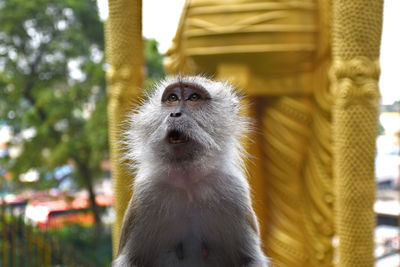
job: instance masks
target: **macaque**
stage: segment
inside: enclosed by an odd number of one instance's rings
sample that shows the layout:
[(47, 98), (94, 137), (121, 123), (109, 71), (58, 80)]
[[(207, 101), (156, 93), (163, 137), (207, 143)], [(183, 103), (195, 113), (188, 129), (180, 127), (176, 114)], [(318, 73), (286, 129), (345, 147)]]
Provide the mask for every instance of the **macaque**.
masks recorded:
[(243, 106), (240, 102), (240, 97), (233, 87), (226, 82), (219, 82), (200, 76), (180, 77), (170, 77), (156, 85), (142, 105), (129, 116), (125, 138), (122, 144), (126, 149), (125, 157), (131, 163), (136, 175), (133, 184), (133, 194), (125, 214), (121, 231), (118, 254), (112, 266), (158, 267), (181, 266), (194, 267), (201, 266), (230, 267), (255, 266), (259, 267), (268, 266), (268, 261), (262, 250), (257, 219), (252, 208), (249, 185), (245, 175), (243, 159), (244, 152), (241, 146), (241, 141), (249, 128), (250, 122), (243, 113)]

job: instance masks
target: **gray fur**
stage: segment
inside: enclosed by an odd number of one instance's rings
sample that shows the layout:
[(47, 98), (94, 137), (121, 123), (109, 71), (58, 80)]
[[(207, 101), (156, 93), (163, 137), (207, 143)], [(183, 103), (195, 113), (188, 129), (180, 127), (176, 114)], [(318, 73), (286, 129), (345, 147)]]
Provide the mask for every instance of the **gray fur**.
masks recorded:
[[(128, 118), (128, 129), (125, 133), (126, 159), (132, 163), (132, 168), (136, 173), (133, 188), (133, 195), (125, 215), (121, 233), (119, 252), (112, 266), (162, 267), (177, 266), (219, 266), (223, 267), (248, 266), (267, 266), (267, 259), (262, 252), (257, 223), (251, 204), (248, 182), (245, 177), (240, 140), (248, 129), (248, 120), (243, 116), (239, 97), (228, 83), (216, 82), (200, 76), (191, 77), (170, 77), (157, 85), (154, 91), (150, 93), (147, 100)], [(174, 108), (162, 104), (161, 99), (164, 90), (168, 85), (178, 81), (199, 84), (209, 92), (211, 99), (201, 106), (184, 109), (179, 119), (169, 117)], [(171, 129), (178, 130), (185, 133), (191, 139), (189, 143), (180, 145), (180, 154), (166, 140), (166, 135)], [(202, 251), (206, 251), (206, 258), (202, 257)]]

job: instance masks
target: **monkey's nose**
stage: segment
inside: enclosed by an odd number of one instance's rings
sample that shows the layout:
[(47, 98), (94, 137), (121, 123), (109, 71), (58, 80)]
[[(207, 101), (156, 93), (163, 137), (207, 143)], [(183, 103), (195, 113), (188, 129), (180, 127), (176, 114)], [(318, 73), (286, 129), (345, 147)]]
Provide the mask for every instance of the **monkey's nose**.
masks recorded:
[(170, 117), (179, 117), (183, 114), (181, 112), (177, 112), (176, 113), (172, 113), (171, 112)]

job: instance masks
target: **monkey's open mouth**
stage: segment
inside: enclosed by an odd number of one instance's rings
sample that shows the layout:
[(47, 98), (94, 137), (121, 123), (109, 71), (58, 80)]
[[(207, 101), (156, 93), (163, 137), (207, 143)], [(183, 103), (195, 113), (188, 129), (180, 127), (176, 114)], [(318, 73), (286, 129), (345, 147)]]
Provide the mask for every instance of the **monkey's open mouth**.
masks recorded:
[(180, 144), (188, 142), (189, 140), (187, 136), (181, 132), (174, 130), (173, 130), (169, 132), (167, 136), (169, 144)]

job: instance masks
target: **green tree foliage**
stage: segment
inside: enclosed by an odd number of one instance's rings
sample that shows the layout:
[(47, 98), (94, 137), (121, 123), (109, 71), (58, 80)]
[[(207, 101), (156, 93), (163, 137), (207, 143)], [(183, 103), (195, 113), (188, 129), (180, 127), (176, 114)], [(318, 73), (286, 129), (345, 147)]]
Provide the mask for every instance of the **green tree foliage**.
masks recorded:
[(103, 232), (99, 233), (95, 233), (89, 228), (77, 225), (71, 225), (71, 226), (60, 230), (50, 231), (51, 235), (57, 237), (61, 244), (63, 244), (66, 253), (76, 265), (83, 266), (109, 266), (112, 260), (111, 233), (110, 228), (108, 228)]
[[(0, 122), (11, 127), (13, 137), (8, 147), (18, 152), (0, 159), (1, 166), (12, 174), (15, 182), (24, 173), (32, 169), (39, 171), (39, 181), (30, 185), (39, 188), (56, 187), (60, 180), (55, 177), (55, 169), (66, 164), (74, 165), (72, 176), (76, 186), (86, 188), (89, 192), (92, 206), (97, 222), (99, 223), (99, 210), (94, 200), (93, 184), (97, 178), (102, 177), (101, 162), (108, 157), (106, 97), (103, 24), (99, 18), (95, 0), (35, 0), (31, 1), (19, 0), (0, 0)], [(145, 84), (150, 84), (165, 76), (162, 66), (162, 57), (158, 52), (156, 40), (145, 40), (145, 54), (148, 79)]]
[(99, 213), (94, 201), (93, 183), (95, 179), (101, 176), (100, 162), (108, 156), (106, 104), (106, 90), (103, 67), (104, 63), (103, 53), (104, 49), (103, 26), (98, 16), (96, 0), (37, 0), (33, 1), (15, 0), (0, 0), (0, 119), (11, 128), (13, 137), (9, 146), (20, 152), (2, 158), (2, 166), (12, 174), (15, 180), (30, 169), (36, 169), (40, 174), (40, 181), (34, 184), (39, 187), (48, 187), (55, 186), (57, 181), (54, 176), (54, 169), (68, 163), (74, 166), (73, 176), (76, 185), (88, 189), (96, 221), (99, 222)]
[(151, 87), (154, 83), (159, 81), (160, 79), (165, 77), (165, 72), (162, 65), (163, 56), (159, 53), (158, 48), (158, 43), (156, 40), (152, 39), (147, 39), (145, 40), (144, 49), (144, 57), (145, 57), (147, 80), (146, 78), (144, 87), (147, 88)]

